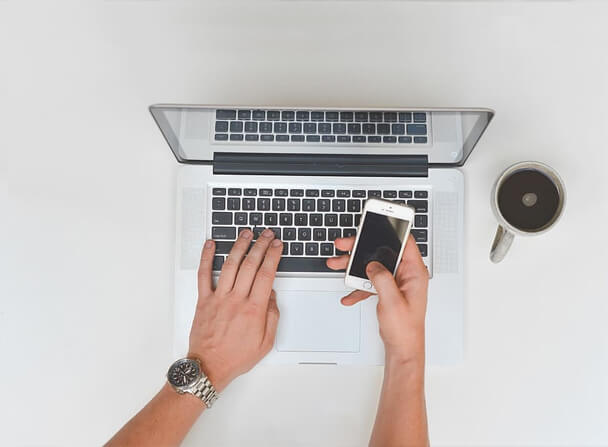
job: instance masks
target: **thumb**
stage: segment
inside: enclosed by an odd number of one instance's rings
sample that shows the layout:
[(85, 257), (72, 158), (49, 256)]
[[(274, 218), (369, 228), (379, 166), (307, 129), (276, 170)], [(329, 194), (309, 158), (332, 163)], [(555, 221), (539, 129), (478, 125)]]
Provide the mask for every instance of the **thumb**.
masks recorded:
[(367, 275), (378, 293), (379, 300), (388, 305), (402, 299), (402, 294), (397, 285), (393, 276), (384, 266), (384, 265), (376, 261), (372, 261), (367, 265), (366, 270)]

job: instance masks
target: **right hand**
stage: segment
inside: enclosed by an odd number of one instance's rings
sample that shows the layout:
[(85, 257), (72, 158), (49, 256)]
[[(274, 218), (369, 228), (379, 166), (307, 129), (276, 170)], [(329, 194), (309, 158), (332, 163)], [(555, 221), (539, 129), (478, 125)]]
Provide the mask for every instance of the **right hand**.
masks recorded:
[[(429, 275), (413, 237), (409, 236), (401, 261), (394, 276), (379, 262), (370, 262), (366, 267), (366, 273), (378, 293), (377, 317), (379, 321), (380, 335), (384, 343), (387, 359), (393, 360), (404, 363), (424, 364), (424, 348), (425, 320)], [(357, 290), (342, 298), (342, 305), (351, 306), (371, 296), (369, 292)], [(329, 268), (336, 270), (345, 269), (348, 264), (350, 255), (343, 255), (328, 259), (327, 264)], [(352, 250), (355, 241), (354, 237), (335, 239), (336, 248), (346, 252)]]

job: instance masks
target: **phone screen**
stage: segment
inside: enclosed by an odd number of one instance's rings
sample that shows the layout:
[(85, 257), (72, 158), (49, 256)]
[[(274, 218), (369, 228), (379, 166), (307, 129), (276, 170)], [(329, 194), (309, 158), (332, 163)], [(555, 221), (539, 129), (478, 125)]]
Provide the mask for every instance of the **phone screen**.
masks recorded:
[(349, 274), (361, 278), (368, 279), (365, 270), (368, 263), (372, 261), (377, 261), (381, 263), (392, 273), (395, 269), (400, 250), (409, 225), (409, 221), (368, 211), (365, 216), (358, 242), (353, 258), (351, 268)]

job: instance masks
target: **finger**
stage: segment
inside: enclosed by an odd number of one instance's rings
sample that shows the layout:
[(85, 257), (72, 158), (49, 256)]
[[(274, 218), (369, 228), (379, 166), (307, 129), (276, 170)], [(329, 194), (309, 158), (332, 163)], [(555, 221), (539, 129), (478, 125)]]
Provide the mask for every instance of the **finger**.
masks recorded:
[(345, 269), (348, 265), (349, 260), (350, 256), (348, 255), (343, 255), (334, 257), (327, 259), (326, 263), (329, 268), (333, 270), (340, 270)]
[(366, 299), (372, 295), (371, 293), (358, 290), (356, 290), (341, 299), (341, 303), (346, 306), (351, 306), (357, 303)]
[(402, 295), (392, 274), (380, 263), (376, 261), (373, 261), (366, 265), (366, 273), (378, 293), (379, 300), (389, 305), (397, 301), (402, 299)]
[(198, 273), (198, 282), (199, 300), (201, 296), (208, 296), (213, 292), (212, 279), (212, 269), (215, 252), (215, 244), (213, 240), (207, 240), (204, 245), (201, 254), (201, 258)]
[(350, 236), (352, 237), (341, 238), (337, 238), (334, 242), (335, 247), (340, 250), (345, 251), (351, 251), (354, 245), (355, 241), (355, 236)]
[(238, 293), (248, 297), (256, 274), (262, 263), (265, 255), (275, 236), (273, 231), (269, 229), (265, 229), (262, 233), (245, 258), (242, 263), (236, 278), (234, 289)]
[(406, 260), (408, 262), (415, 263), (424, 267), (424, 263), (414, 237), (410, 234), (403, 253), (402, 260)]
[(262, 342), (267, 352), (271, 350), (275, 340), (280, 314), (277, 304), (276, 297), (276, 292), (272, 290), (269, 298), (268, 309), (266, 315), (266, 323), (264, 337)]
[(253, 236), (252, 230), (243, 230), (239, 235), (223, 265), (217, 285), (217, 291), (226, 292), (232, 290), (236, 276), (242, 260), (250, 245), (250, 242)]
[(271, 294), (273, 284), (282, 252), (282, 248), (283, 244), (280, 240), (276, 239), (272, 241), (266, 253), (263, 261), (255, 276), (251, 290), (250, 299), (256, 303), (261, 307), (266, 309), (268, 305), (268, 301)]

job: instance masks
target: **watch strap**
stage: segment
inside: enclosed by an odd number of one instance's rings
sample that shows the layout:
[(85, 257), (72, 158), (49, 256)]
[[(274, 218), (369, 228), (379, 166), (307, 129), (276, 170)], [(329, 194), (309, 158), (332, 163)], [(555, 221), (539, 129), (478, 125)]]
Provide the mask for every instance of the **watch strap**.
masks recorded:
[(202, 400), (206, 407), (210, 408), (217, 399), (218, 395), (214, 387), (209, 380), (205, 374), (201, 378), (194, 386), (191, 391), (192, 394)]

